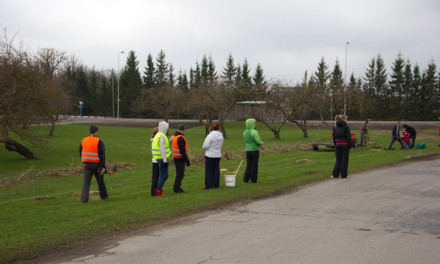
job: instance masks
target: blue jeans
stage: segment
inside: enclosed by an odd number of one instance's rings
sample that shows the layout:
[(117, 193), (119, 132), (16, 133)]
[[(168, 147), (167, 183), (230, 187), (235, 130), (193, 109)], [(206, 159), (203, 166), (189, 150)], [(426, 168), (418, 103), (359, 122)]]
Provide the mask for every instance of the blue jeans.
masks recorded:
[(168, 178), (168, 167), (169, 166), (165, 167), (165, 164), (162, 159), (158, 159), (159, 169), (159, 178), (158, 182), (157, 189), (162, 190), (162, 188), (165, 182)]
[(404, 142), (404, 149), (410, 149), (411, 148), (411, 144), (409, 140), (408, 142)]

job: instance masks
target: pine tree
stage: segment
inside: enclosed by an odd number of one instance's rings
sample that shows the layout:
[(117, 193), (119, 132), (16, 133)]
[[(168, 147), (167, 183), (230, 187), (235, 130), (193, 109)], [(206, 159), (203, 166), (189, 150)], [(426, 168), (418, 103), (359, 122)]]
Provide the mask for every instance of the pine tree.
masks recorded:
[(387, 80), (387, 75), (386, 71), (385, 64), (381, 55), (379, 53), (376, 58), (376, 64), (375, 81), (374, 81), (377, 94), (379, 95), (386, 96), (390, 95), (390, 92)]
[(347, 100), (347, 112), (349, 115), (351, 119), (355, 119), (357, 120), (361, 118), (362, 118), (362, 104), (361, 100), (362, 96), (361, 97), (362, 92), (353, 73), (352, 73), (350, 77), (346, 92)]
[(421, 108), (423, 107), (422, 103), (422, 99), (423, 95), (421, 94), (422, 88), (422, 77), (421, 75), (419, 66), (416, 64), (413, 69), (413, 79), (411, 89), (410, 100), (412, 109), (413, 117), (412, 119), (416, 120), (420, 120), (421, 118)]
[(392, 66), (392, 70), (391, 79), (389, 83), (390, 85), (390, 96), (393, 104), (394, 114), (399, 121), (402, 117), (403, 98), (404, 88), (404, 71), (405, 63), (402, 57), (401, 53), (399, 53)]
[(236, 85), (240, 85), (242, 81), (242, 70), (240, 65), (239, 63), (236, 67), (236, 75), (234, 80), (235, 80)]
[(182, 73), (182, 71), (180, 71), (177, 80), (177, 84), (180, 89), (182, 89), (182, 91), (187, 92), (189, 91), (189, 85), (188, 78), (186, 72)]
[(428, 69), (424, 73), (422, 79), (422, 89), (421, 94), (423, 95), (422, 102), (422, 106), (421, 110), (422, 120), (434, 120), (438, 117), (437, 113), (437, 108), (438, 104), (436, 100), (436, 94), (438, 89), (437, 86), (437, 76), (436, 64), (432, 60), (428, 65)]
[(263, 68), (261, 67), (260, 63), (258, 63), (253, 76), (252, 81), (253, 79), (252, 90), (252, 94), (253, 100), (257, 100), (260, 101), (264, 100), (267, 94), (267, 84), (265, 80)]
[(223, 72), (221, 77), (227, 81), (228, 83), (232, 83), (234, 81), (235, 77), (237, 74), (237, 68), (235, 67), (234, 60), (232, 54), (229, 54), (225, 68), (223, 68)]
[(267, 82), (265, 82), (264, 72), (260, 64), (261, 63), (258, 63), (254, 74), (253, 79), (254, 85), (259, 86), (259, 85), (263, 85)]
[(411, 96), (413, 87), (413, 77), (412, 68), (411, 64), (409, 60), (407, 60), (403, 74), (403, 100), (402, 109), (403, 117), (407, 120), (411, 119), (414, 120), (412, 116), (414, 109), (413, 110), (413, 105), (410, 100), (411, 100)]
[(367, 69), (365, 74), (364, 81), (363, 89), (365, 93), (368, 97), (372, 98), (376, 97), (377, 93), (376, 86), (375, 88), (376, 70), (376, 62), (374, 58), (372, 58)]
[(201, 72), (200, 66), (197, 60), (196, 64), (196, 68), (194, 71), (191, 67), (190, 70), (190, 89), (199, 89), (201, 86), (201, 79), (202, 81)]
[(213, 82), (213, 81), (217, 80), (217, 74), (215, 64), (211, 56), (208, 59), (208, 73), (209, 81)]
[(143, 82), (146, 89), (151, 88), (155, 86), (155, 77), (154, 79), (155, 72), (155, 68), (152, 55), (149, 52), (147, 59), (147, 65), (145, 68), (143, 79)]
[[(76, 69), (75, 73), (76, 85), (76, 92), (78, 97), (82, 100), (88, 103), (88, 101), (92, 98), (89, 92), (88, 85), (88, 77), (87, 72), (85, 66), (81, 65)], [(82, 110), (86, 112), (86, 109)]]
[(333, 119), (334, 110), (333, 107), (333, 100), (330, 93), (328, 83), (330, 78), (330, 74), (328, 68), (328, 66), (325, 61), (324, 57), (322, 57), (318, 65), (317, 69), (314, 73), (310, 79), (309, 83), (309, 87), (313, 87), (316, 90), (315, 95), (316, 96), (315, 100), (320, 102), (320, 107), (315, 109), (318, 115), (322, 118), (327, 115), (328, 108), (330, 111), (330, 119)]
[(88, 93), (90, 97), (88, 106), (89, 108), (88, 110), (90, 111), (89, 114), (98, 115), (102, 114), (101, 113), (99, 108), (98, 110), (99, 99), (96, 98), (100, 98), (99, 94), (98, 79), (98, 74), (94, 68), (88, 72)]
[(175, 83), (174, 68), (172, 64), (170, 62), (168, 72), (168, 82), (172, 87), (176, 84)]
[(209, 68), (208, 58), (204, 55), (201, 62), (201, 77), (202, 83), (208, 83), (209, 79), (209, 71), (208, 66)]
[(330, 74), (328, 70), (328, 67), (324, 59), (324, 57), (322, 57), (317, 69), (314, 74), (311, 78), (311, 82), (312, 82), (316, 84), (320, 87), (321, 87), (323, 91), (325, 91), (328, 84), (328, 81), (330, 77)]
[(156, 59), (155, 81), (156, 86), (161, 87), (166, 86), (168, 82), (169, 67), (165, 60), (166, 56), (163, 50), (161, 50), (158, 55)]
[(126, 65), (121, 73), (120, 80), (120, 117), (134, 117), (135, 115), (131, 108), (132, 104), (140, 97), (143, 85), (140, 73), (138, 67), (139, 61), (138, 63), (136, 55), (134, 51), (130, 51), (127, 58)]
[(344, 89), (343, 83), (344, 83), (342, 76), (342, 71), (340, 67), (339, 62), (337, 59), (330, 78), (330, 85), (329, 85), (331, 96), (333, 100), (333, 105), (336, 112), (337, 113), (343, 113), (344, 107), (345, 94)]
[(374, 106), (376, 115), (376, 118), (386, 120), (390, 118), (394, 119), (393, 114), (392, 116), (393, 110), (393, 106), (390, 100), (392, 96), (392, 94), (388, 84), (388, 79), (385, 64), (381, 55), (379, 53), (376, 58), (375, 86), (377, 92), (376, 103)]
[(250, 70), (249, 65), (247, 59), (245, 59), (242, 66), (241, 79), (245, 85), (247, 87), (245, 88), (250, 88), (250, 87), (252, 84), (252, 78), (250, 74)]

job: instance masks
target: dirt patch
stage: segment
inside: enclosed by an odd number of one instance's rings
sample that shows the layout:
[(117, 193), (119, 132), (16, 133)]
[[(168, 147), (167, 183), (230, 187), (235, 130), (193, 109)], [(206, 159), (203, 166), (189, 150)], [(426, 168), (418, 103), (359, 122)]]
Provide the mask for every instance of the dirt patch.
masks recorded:
[[(50, 170), (38, 171), (34, 171), (34, 167), (30, 167), (30, 168), (24, 171), (21, 175), (14, 177), (8, 177), (0, 179), (0, 188), (6, 188), (10, 187), (29, 182), (38, 181), (45, 178), (50, 177), (67, 177), (75, 175), (82, 174), (83, 170), (83, 167), (78, 167), (66, 168)], [(107, 164), (107, 168), (111, 168), (117, 164), (118, 169), (123, 168), (131, 168), (136, 166), (136, 164), (127, 162), (116, 162), (118, 163)]]
[(43, 197), (37, 197), (36, 196), (35, 201), (42, 201), (55, 199), (55, 197), (47, 196)]

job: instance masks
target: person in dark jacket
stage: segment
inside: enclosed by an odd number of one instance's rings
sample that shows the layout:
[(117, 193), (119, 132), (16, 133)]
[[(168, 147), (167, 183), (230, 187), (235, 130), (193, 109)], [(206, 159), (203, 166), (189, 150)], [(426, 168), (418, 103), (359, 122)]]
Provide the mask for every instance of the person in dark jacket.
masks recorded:
[(404, 148), (403, 143), (401, 139), (400, 134), (401, 123), (399, 120), (396, 125), (393, 127), (392, 134), (392, 139), (389, 146), (388, 150), (391, 150), (392, 145), (393, 145), (396, 140), (400, 143), (402, 149)]
[(337, 115), (335, 118), (335, 127), (333, 127), (333, 134), (332, 134), (335, 147), (335, 151), (336, 161), (331, 178), (337, 178), (341, 175), (341, 178), (348, 178), (348, 172), (347, 174), (348, 169), (349, 151), (352, 146), (352, 142), (351, 133), (349, 128), (346, 122), (347, 122), (348, 117), (343, 115)]
[(415, 129), (413, 127), (406, 124), (403, 124), (403, 128), (407, 130), (406, 131), (410, 134), (411, 138), (411, 146), (409, 147), (414, 148), (415, 142), (416, 137), (417, 133)]
[(91, 179), (94, 174), (98, 184), (99, 193), (101, 200), (107, 199), (108, 197), (106, 186), (104, 180), (104, 174), (99, 173), (101, 170), (106, 168), (105, 157), (105, 148), (104, 144), (98, 137), (98, 127), (93, 125), (89, 128), (90, 136), (84, 138), (81, 143), (79, 149), (79, 153), (81, 157), (82, 161), (84, 165), (83, 170), (83, 180), (82, 189), (81, 202), (87, 203), (89, 199), (89, 194)]
[(188, 147), (186, 138), (184, 137), (185, 129), (184, 124), (178, 124), (178, 130), (174, 134), (172, 138), (172, 149), (174, 161), (176, 169), (176, 175), (174, 185), (174, 189), (173, 187), (175, 193), (182, 193), (185, 191), (181, 187), (181, 183), (184, 177), (185, 165), (190, 167), (190, 162), (188, 156)]

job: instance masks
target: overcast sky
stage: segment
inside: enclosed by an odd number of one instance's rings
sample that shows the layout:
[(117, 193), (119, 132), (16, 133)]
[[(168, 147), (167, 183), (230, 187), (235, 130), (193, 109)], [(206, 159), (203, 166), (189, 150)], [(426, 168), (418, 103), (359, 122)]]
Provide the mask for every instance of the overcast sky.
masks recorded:
[(363, 76), (370, 60), (381, 53), (389, 72), (392, 64), (399, 52), (413, 64), (417, 63), (423, 71), (432, 59), (440, 69), (440, 0), (281, 0), (156, 0), (0, 0), (0, 27), (7, 29), (8, 35), (18, 34), (18, 39), (33, 52), (39, 48), (54, 48), (75, 56), (82, 63), (97, 70), (118, 68), (118, 56), (122, 67), (125, 62), (127, 51), (134, 50), (140, 63), (140, 72), (144, 71), (147, 56), (150, 52), (155, 59), (160, 50), (164, 50), (167, 62), (172, 62), (176, 75), (179, 70), (186, 71), (205, 55), (211, 55), (220, 74), (225, 65), (228, 55), (232, 54), (237, 65), (247, 58), (253, 74), (258, 62), (262, 65), (267, 79), (301, 80), (305, 71), (313, 74), (322, 56), (332, 70), (337, 58), (343, 71), (347, 62), (347, 79), (353, 71), (356, 77)]

